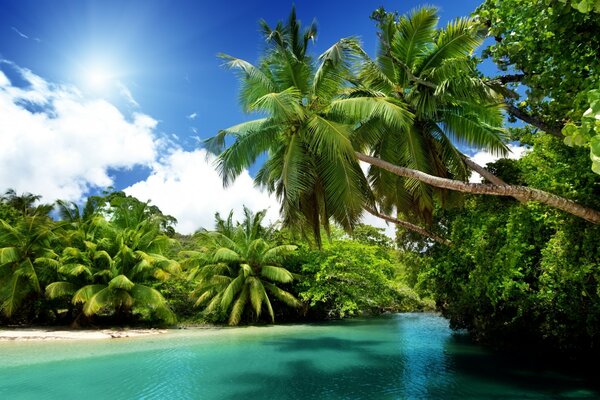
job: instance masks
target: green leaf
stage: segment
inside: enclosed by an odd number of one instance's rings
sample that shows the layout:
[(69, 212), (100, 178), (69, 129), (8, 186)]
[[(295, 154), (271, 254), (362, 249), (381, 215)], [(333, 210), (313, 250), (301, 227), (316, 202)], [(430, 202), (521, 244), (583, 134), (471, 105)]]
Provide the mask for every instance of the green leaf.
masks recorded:
[(108, 283), (108, 287), (111, 289), (121, 289), (126, 290), (128, 291), (132, 289), (135, 285), (129, 278), (124, 275), (119, 275), (114, 278)]
[(0, 265), (2, 265), (18, 261), (19, 258), (17, 249), (14, 247), (5, 247), (0, 249)]

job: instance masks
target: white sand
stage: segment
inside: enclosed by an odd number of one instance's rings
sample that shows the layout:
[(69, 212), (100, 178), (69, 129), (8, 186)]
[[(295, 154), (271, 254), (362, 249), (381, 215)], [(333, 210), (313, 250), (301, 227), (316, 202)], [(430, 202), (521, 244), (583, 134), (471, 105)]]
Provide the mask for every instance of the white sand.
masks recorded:
[(167, 332), (167, 330), (151, 329), (131, 329), (117, 330), (113, 329), (95, 330), (63, 330), (41, 329), (0, 329), (0, 341), (16, 341), (39, 340), (81, 340), (102, 339), (121, 338), (143, 336), (154, 335)]

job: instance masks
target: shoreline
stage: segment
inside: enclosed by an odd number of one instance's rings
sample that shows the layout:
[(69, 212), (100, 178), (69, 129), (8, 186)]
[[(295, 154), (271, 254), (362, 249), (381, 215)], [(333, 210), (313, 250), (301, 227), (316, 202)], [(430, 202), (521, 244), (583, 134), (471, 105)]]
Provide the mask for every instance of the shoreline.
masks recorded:
[(36, 328), (26, 329), (12, 329), (0, 328), (0, 342), (11, 341), (37, 341), (60, 340), (90, 340), (113, 339), (158, 335), (166, 333), (169, 329), (156, 329), (152, 328), (148, 329), (99, 329), (95, 330), (93, 329), (71, 330), (67, 328), (51, 329)]

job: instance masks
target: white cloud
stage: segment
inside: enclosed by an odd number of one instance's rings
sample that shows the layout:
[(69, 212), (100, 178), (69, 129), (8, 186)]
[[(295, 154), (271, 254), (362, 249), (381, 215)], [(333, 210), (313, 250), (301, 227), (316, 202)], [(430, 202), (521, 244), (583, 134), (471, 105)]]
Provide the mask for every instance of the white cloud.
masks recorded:
[(187, 116), (188, 119), (192, 120), (196, 119), (197, 115), (197, 114), (198, 113), (194, 112)]
[[(480, 151), (469, 157), (470, 159), (481, 166), (485, 167), (489, 163), (495, 161), (503, 157), (497, 156), (485, 151)], [(508, 145), (510, 152), (506, 158), (513, 159), (518, 159), (524, 156), (528, 150), (526, 147), (509, 144)], [(469, 181), (473, 183), (481, 183), (482, 179), (477, 173), (473, 172), (471, 176)]]
[(26, 35), (17, 29), (18, 28), (12, 27), (12, 30), (17, 33), (20, 37), (27, 39), (29, 39), (29, 37), (30, 36)]
[(143, 201), (151, 200), (152, 204), (156, 205), (166, 214), (172, 215), (178, 219), (177, 231), (186, 234), (192, 233), (201, 227), (212, 229), (214, 222), (214, 213), (219, 212), (223, 215), (227, 215), (232, 208), (237, 218), (241, 218), (242, 207), (245, 205), (254, 211), (268, 209), (265, 222), (275, 222), (279, 216), (279, 204), (274, 197), (254, 187), (253, 181), (247, 171), (243, 172), (229, 188), (223, 188), (222, 181), (214, 167), (214, 157), (208, 156), (205, 150), (187, 151), (178, 149), (154, 164), (152, 174), (144, 181), (138, 182), (123, 190), (128, 194), (134, 196)]
[(146, 115), (137, 112), (125, 117), (116, 107), (104, 100), (86, 100), (75, 87), (51, 84), (28, 70), (19, 67), (8, 61), (0, 60), (0, 65), (8, 65), (21, 75), (27, 86), (23, 87), (13, 86), (4, 73), (0, 73), (0, 135), (2, 142), (0, 149), (0, 191), (12, 188), (19, 192), (30, 192), (42, 195), (45, 201), (52, 201), (58, 198), (77, 202), (92, 187), (105, 187), (113, 184), (113, 179), (107, 174), (110, 168), (130, 168), (136, 165), (151, 165), (155, 159), (160, 142), (153, 133), (158, 122)]
[(395, 239), (395, 231), (396, 225), (392, 223), (387, 222), (384, 220), (369, 213), (365, 212), (362, 218), (362, 223), (375, 227), (384, 229), (383, 233), (391, 239)]
[(127, 102), (132, 106), (136, 107), (140, 107), (138, 103), (134, 98), (130, 90), (123, 83), (119, 82), (117, 82), (117, 86), (122, 97), (124, 97)]

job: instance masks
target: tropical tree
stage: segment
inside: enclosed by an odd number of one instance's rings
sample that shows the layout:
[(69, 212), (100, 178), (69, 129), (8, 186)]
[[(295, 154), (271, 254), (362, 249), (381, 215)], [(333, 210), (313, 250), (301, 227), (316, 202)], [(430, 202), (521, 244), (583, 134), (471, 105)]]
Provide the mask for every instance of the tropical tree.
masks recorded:
[[(144, 209), (148, 204), (138, 201), (139, 205), (132, 207), (121, 207), (115, 206), (110, 208), (111, 221), (106, 221), (101, 214), (93, 213), (84, 219), (77, 219), (74, 206), (63, 208), (63, 214), (72, 215), (77, 223), (68, 246), (63, 249), (58, 273), (63, 279), (52, 283), (46, 288), (46, 293), (49, 298), (55, 298), (69, 296), (73, 304), (83, 304), (83, 314), (90, 316), (104, 312), (111, 312), (119, 319), (123, 319), (134, 311), (150, 310), (155, 316), (167, 323), (174, 323), (175, 317), (160, 292), (149, 286), (152, 281), (168, 279), (172, 275), (180, 273), (178, 263), (162, 255), (171, 241), (161, 230), (159, 221), (140, 217), (140, 209)], [(126, 216), (129, 211), (134, 215)]]
[(59, 263), (58, 256), (54, 250), (54, 243), (58, 238), (56, 231), (57, 225), (46, 215), (33, 214), (22, 217), (12, 226), (0, 219), (0, 310), (8, 317), (12, 317), (27, 297), (40, 294), (43, 290), (45, 283), (50, 282)]
[(198, 283), (193, 295), (196, 299), (196, 306), (205, 306), (204, 314), (208, 316), (216, 316), (217, 321), (226, 317), (230, 325), (238, 325), (246, 313), (253, 320), (258, 320), (265, 308), (272, 323), (276, 319), (270, 295), (289, 307), (300, 307), (301, 303), (291, 294), (276, 285), (293, 282), (294, 276), (283, 265), (286, 257), (297, 248), (292, 245), (274, 245), (269, 242), (269, 232), (261, 224), (266, 211), (254, 213), (244, 207), (244, 221), (240, 224), (234, 225), (232, 211), (226, 221), (216, 214), (216, 231), (202, 233), (206, 240), (207, 246), (202, 252), (185, 252), (193, 266), (189, 271), (190, 277)]
[[(240, 99), (245, 111), (262, 113), (266, 117), (225, 129), (207, 142), (208, 149), (219, 154), (218, 169), (227, 185), (263, 153), (269, 157), (256, 176), (256, 182), (277, 194), (281, 201), (285, 225), (310, 226), (319, 244), (321, 223), (327, 230), (330, 217), (349, 231), (356, 224), (363, 208), (443, 243), (450, 243), (416, 225), (381, 214), (374, 207), (376, 197), (388, 212), (393, 204), (406, 210), (416, 204), (417, 215), (426, 216), (431, 213), (434, 195), (443, 200), (449, 196), (446, 191), (434, 191), (427, 186), (467, 193), (511, 196), (523, 201), (538, 201), (600, 224), (600, 213), (563, 198), (532, 188), (508, 185), (479, 166), (462, 158), (450, 139), (503, 152), (498, 99), (494, 92), (475, 76), (469, 55), (481, 40), (471, 20), (461, 19), (440, 30), (436, 28), (437, 18), (431, 9), (425, 9), (398, 21), (384, 12), (380, 15), (382, 30), (382, 51), (376, 63), (369, 61), (354, 38), (342, 39), (321, 55), (317, 67), (306, 53), (306, 47), (315, 30), (311, 28), (302, 36), (293, 10), (287, 23), (272, 29), (261, 22), (267, 43), (266, 53), (257, 66), (236, 58), (224, 56), (227, 65), (239, 71), (242, 85)], [(407, 179), (400, 183), (372, 169), (370, 178), (375, 190), (373, 194), (357, 164), (357, 159)], [(465, 163), (485, 176), (493, 185), (465, 183), (467, 173)], [(353, 74), (358, 59), (366, 60), (361, 83)], [(397, 147), (402, 150), (388, 161), (384, 158)], [(228, 149), (225, 145), (227, 135), (236, 140)]]
[(23, 193), (20, 195), (13, 189), (8, 189), (4, 194), (0, 196), (0, 218), (12, 224), (19, 216), (36, 215), (34, 214), (45, 215), (51, 211), (53, 206), (49, 204), (36, 204), (41, 200), (41, 196), (28, 193)]
[[(439, 30), (437, 8), (423, 6), (402, 17), (379, 9), (372, 16), (378, 22), (380, 42), (378, 56), (373, 61), (365, 53), (358, 86), (346, 89), (345, 97), (368, 96), (402, 106), (412, 114), (412, 123), (404, 127), (389, 126), (380, 118), (366, 118), (358, 113), (351, 117), (362, 118), (361, 125), (354, 133), (355, 148), (391, 163), (437, 176), (464, 181), (469, 177), (469, 171), (464, 162), (465, 157), (456, 147), (457, 143), (503, 155), (507, 153), (502, 129), (503, 117), (501, 112), (502, 98), (476, 75), (474, 63), (470, 57), (482, 40), (469, 19), (458, 19)], [(441, 204), (452, 197), (452, 192), (434, 187), (413, 178), (400, 177), (380, 168), (370, 166), (369, 180), (383, 210), (389, 214), (396, 208), (403, 213), (430, 220), (436, 197)], [(335, 109), (342, 100), (335, 100), (331, 105)]]
[[(357, 44), (356, 38), (341, 39), (320, 57), (321, 62), (318, 66), (307, 53), (308, 43), (316, 36), (316, 27), (314, 23), (303, 31), (293, 8), (286, 24), (280, 23), (273, 29), (261, 20), (262, 32), (267, 44), (265, 53), (256, 66), (246, 61), (226, 55), (221, 55), (228, 67), (240, 72), (241, 87), (240, 100), (244, 111), (261, 113), (264, 117), (226, 129), (207, 142), (207, 148), (218, 155), (218, 169), (226, 186), (262, 154), (267, 152), (268, 158), (257, 174), (255, 182), (275, 193), (281, 201), (282, 220), (286, 225), (299, 227), (303, 231), (310, 230), (319, 245), (321, 225), (328, 233), (330, 217), (346, 229), (351, 229), (359, 220), (364, 204), (372, 202), (368, 184), (356, 160), (350, 139), (353, 123), (344, 122), (330, 111), (330, 104), (344, 86), (353, 60), (353, 49)], [(226, 136), (233, 136), (236, 142), (225, 150)]]
[[(473, 144), (488, 142), (492, 150), (501, 151), (500, 142), (489, 135), (495, 119), (493, 110), (485, 109), (495, 105), (489, 101), (494, 95), (481, 79), (474, 76), (469, 56), (481, 39), (477, 32), (477, 26), (472, 20), (460, 19), (449, 23), (445, 29), (435, 30), (437, 22), (434, 10), (424, 8), (398, 20), (397, 15), (378, 10), (373, 16), (380, 22), (382, 50), (378, 58), (380, 68), (374, 68), (376, 64), (367, 62), (363, 76), (370, 86), (385, 90), (391, 84), (395, 84), (396, 96), (403, 96), (408, 99), (408, 108), (415, 112), (416, 123), (421, 116), (445, 117), (438, 121), (446, 134), (450, 133), (457, 139)], [(438, 188), (476, 194), (485, 194), (514, 197), (523, 202), (537, 201), (596, 223), (600, 223), (600, 212), (580, 205), (570, 200), (533, 188), (509, 185), (468, 159), (462, 159), (470, 168), (481, 174), (493, 184), (474, 184), (421, 171), (406, 164), (395, 164), (377, 156), (377, 147), (368, 148), (372, 155), (357, 152), (358, 159), (399, 176), (414, 179)], [(482, 100), (488, 100), (479, 111), (476, 104), (468, 105), (464, 100), (477, 100), (478, 96)], [(439, 112), (447, 109), (448, 105), (452, 106), (450, 114)], [(447, 95), (456, 103), (445, 104)], [(437, 64), (449, 54), (455, 56)], [(445, 145), (445, 151), (453, 149)], [(407, 91), (402, 93), (405, 84)]]

